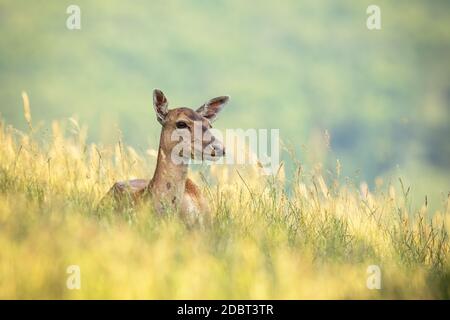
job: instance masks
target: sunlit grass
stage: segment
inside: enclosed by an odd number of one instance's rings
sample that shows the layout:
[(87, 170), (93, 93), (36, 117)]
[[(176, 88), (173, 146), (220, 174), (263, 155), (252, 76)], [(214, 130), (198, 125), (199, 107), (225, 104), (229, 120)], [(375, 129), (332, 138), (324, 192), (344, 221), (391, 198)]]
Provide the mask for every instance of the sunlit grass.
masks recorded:
[[(150, 177), (154, 166), (154, 150), (142, 155), (120, 141), (113, 148), (86, 144), (86, 131), (73, 119), (66, 122), (54, 122), (50, 133), (38, 129), (33, 125), (28, 100), (24, 98), (26, 119), (29, 125), (29, 133), (20, 132), (4, 123), (0, 127), (0, 298), (182, 298), (187, 299), (210, 298), (275, 298), (450, 298), (449, 226), (450, 216), (448, 199), (437, 212), (429, 212), (426, 202), (420, 209), (411, 207), (408, 188), (401, 180), (394, 185), (382, 185), (373, 193), (364, 185), (360, 188), (338, 183), (339, 168), (334, 179), (324, 179), (319, 169), (309, 173), (298, 170), (288, 194), (283, 168), (273, 177), (261, 176), (255, 168), (233, 168), (218, 166), (192, 173), (208, 198), (213, 209), (213, 225), (208, 229), (187, 228), (175, 214), (157, 218), (148, 205), (116, 213), (107, 207), (98, 207), (99, 201), (115, 180), (137, 177)], [(378, 265), (382, 272), (381, 290), (369, 290), (366, 285), (368, 265)], [(81, 269), (81, 290), (69, 290), (66, 286), (68, 265), (79, 265)]]

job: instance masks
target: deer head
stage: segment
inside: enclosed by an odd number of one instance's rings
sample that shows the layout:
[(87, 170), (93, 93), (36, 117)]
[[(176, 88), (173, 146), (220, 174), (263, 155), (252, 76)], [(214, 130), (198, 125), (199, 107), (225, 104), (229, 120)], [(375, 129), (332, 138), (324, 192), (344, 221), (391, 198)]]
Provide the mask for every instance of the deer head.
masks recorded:
[(211, 124), (216, 118), (218, 114), (229, 100), (229, 96), (222, 96), (214, 98), (208, 101), (195, 110), (184, 107), (168, 109), (168, 101), (162, 91), (155, 89), (153, 93), (153, 102), (158, 122), (162, 125), (160, 144), (160, 148), (167, 157), (169, 154), (173, 162), (182, 162), (186, 163), (190, 159), (215, 160), (225, 155), (225, 149), (222, 143), (211, 132), (212, 127)]

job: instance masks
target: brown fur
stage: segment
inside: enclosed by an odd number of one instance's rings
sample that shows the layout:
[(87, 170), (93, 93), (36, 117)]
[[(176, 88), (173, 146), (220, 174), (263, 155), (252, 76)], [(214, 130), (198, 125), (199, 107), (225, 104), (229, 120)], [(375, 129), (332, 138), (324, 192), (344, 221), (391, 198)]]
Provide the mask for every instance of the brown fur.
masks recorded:
[[(135, 180), (120, 181), (116, 182), (109, 191), (108, 194), (113, 196), (116, 201), (124, 200), (125, 198), (129, 198), (136, 204), (144, 200), (146, 195), (150, 195), (149, 189), (149, 185), (152, 180), (140, 179), (133, 179)], [(191, 179), (187, 178), (185, 182), (185, 195), (191, 198), (197, 206), (205, 208), (205, 200), (202, 194), (200, 189)], [(167, 183), (168, 185), (171, 183)]]
[[(138, 204), (145, 200), (150, 199), (157, 213), (163, 214), (169, 209), (174, 209), (180, 212), (182, 216), (189, 225), (199, 223), (204, 224), (209, 222), (209, 207), (198, 186), (191, 180), (187, 178), (187, 163), (175, 164), (171, 158), (171, 152), (179, 141), (172, 141), (171, 136), (174, 130), (177, 130), (177, 122), (183, 121), (188, 130), (193, 131), (194, 122), (200, 121), (202, 125), (202, 158), (208, 153), (214, 156), (215, 154), (224, 155), (224, 147), (210, 134), (211, 123), (228, 99), (226, 96), (215, 98), (202, 105), (197, 111), (187, 108), (179, 108), (168, 110), (168, 101), (160, 90), (155, 89), (153, 100), (158, 122), (162, 125), (157, 162), (154, 175), (151, 180), (139, 179), (116, 182), (106, 195), (111, 198), (120, 206), (126, 201), (133, 205)], [(196, 150), (191, 150), (191, 158)], [(192, 139), (191, 146), (195, 145)]]

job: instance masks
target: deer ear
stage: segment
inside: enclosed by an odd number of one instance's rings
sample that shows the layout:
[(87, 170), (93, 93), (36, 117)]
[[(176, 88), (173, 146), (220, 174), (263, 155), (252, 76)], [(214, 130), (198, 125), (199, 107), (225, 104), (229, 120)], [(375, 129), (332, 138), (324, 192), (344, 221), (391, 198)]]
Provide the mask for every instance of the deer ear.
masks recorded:
[(160, 124), (164, 124), (165, 118), (168, 112), (168, 101), (163, 92), (158, 89), (154, 89), (153, 94), (153, 103), (154, 107), (157, 117), (157, 119)]
[(198, 113), (209, 120), (211, 122), (213, 122), (216, 118), (218, 114), (223, 108), (229, 100), (230, 96), (222, 96), (211, 99), (195, 111)]

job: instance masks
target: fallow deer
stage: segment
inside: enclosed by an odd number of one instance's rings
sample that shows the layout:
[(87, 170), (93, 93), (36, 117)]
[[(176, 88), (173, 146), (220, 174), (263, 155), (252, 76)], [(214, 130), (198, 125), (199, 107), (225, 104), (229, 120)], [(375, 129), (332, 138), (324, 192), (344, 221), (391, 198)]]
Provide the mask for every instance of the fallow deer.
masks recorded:
[[(225, 149), (222, 143), (211, 134), (211, 124), (228, 101), (229, 96), (222, 96), (212, 99), (205, 103), (196, 110), (184, 107), (168, 110), (168, 100), (160, 90), (155, 89), (153, 93), (153, 102), (158, 122), (162, 125), (156, 166), (152, 180), (140, 179), (116, 182), (108, 193), (116, 202), (131, 201), (133, 205), (145, 199), (150, 199), (156, 212), (163, 213), (167, 210), (174, 210), (179, 211), (184, 219), (188, 224), (197, 223), (207, 223), (209, 219), (209, 208), (207, 202), (194, 182), (187, 177), (188, 169), (188, 160), (201, 156), (201, 160), (216, 160), (225, 154)], [(179, 137), (190, 137), (190, 141), (183, 141), (189, 145), (187, 154), (183, 154), (176, 148), (182, 139), (173, 139), (174, 136)], [(200, 128), (200, 137), (195, 135), (195, 127)]]

